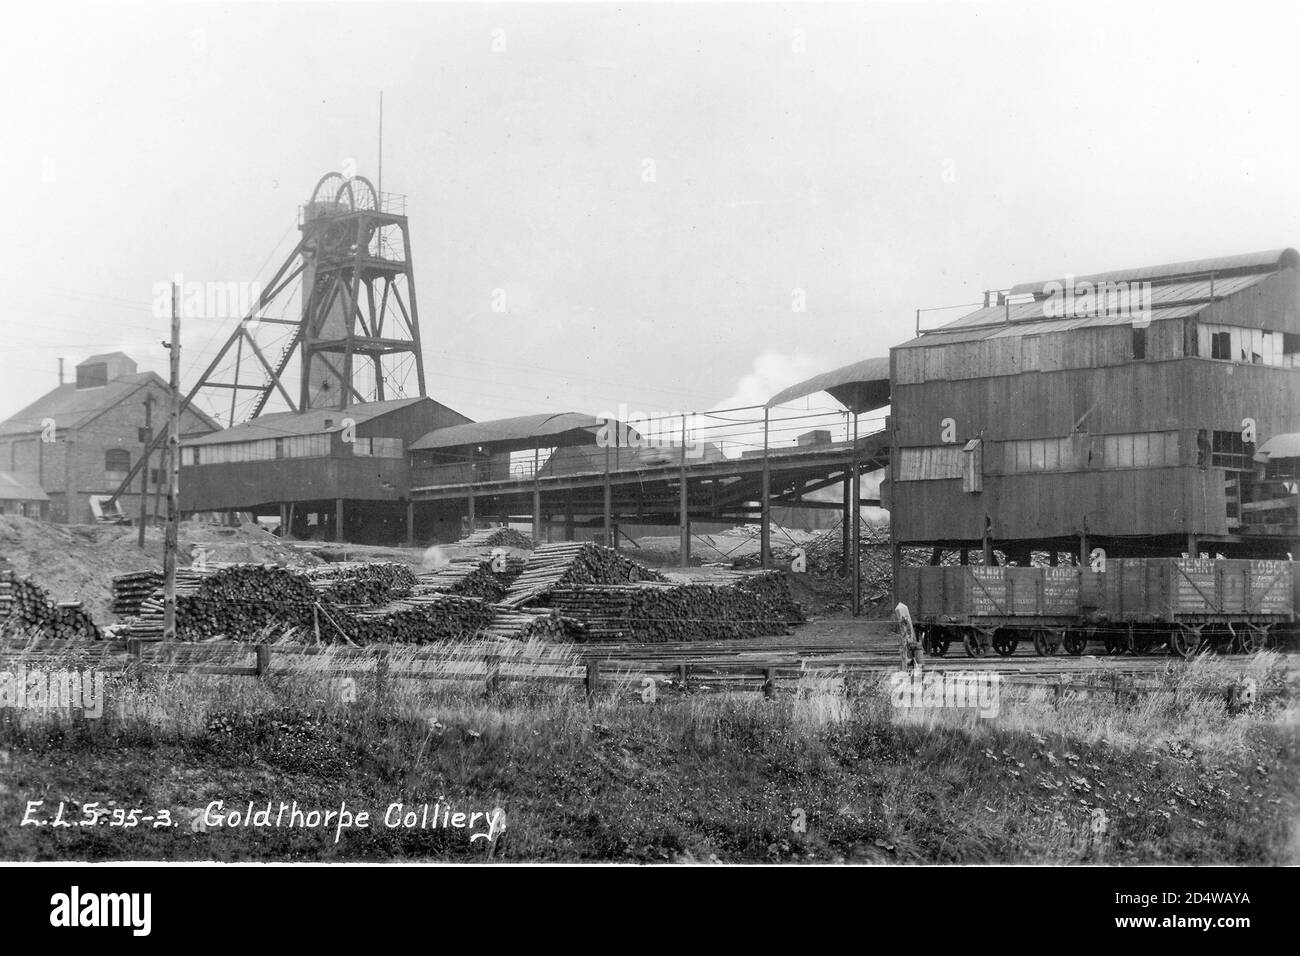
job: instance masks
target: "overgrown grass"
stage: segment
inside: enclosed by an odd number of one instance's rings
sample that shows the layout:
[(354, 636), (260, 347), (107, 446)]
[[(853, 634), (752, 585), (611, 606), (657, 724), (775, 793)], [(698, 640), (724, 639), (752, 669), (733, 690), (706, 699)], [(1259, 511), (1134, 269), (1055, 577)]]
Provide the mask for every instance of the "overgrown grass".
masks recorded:
[[(104, 718), (92, 721), (52, 711), (0, 711), (0, 859), (394, 859), (499, 860), (985, 862), (1297, 862), (1297, 710), (1285, 657), (1262, 654), (1175, 667), (1134, 698), (1071, 692), (1057, 702), (1050, 688), (1005, 687), (998, 717), (980, 720), (970, 711), (893, 708), (885, 685), (813, 672), (773, 701), (757, 695), (681, 694), (666, 687), (650, 705), (634, 679), (611, 685), (589, 706), (578, 687), (505, 681), (492, 701), (484, 700), (481, 673), (463, 682), (390, 682), (384, 695), (366, 675), (349, 687), (328, 675), (329, 662), (269, 680), (141, 673), (115, 678)], [(283, 828), (194, 829), (192, 815), (216, 799), (230, 806), (294, 800), (301, 806), (368, 808), (377, 825), (343, 833)], [(172, 810), (176, 828), (18, 827), (32, 800), (65, 801), (71, 814), (90, 802)], [(505, 809), (509, 829), (490, 846), (458, 832), (384, 827), (378, 823), (387, 806), (447, 802), (465, 810)], [(1233, 710), (1217, 692), (1245, 674), (1256, 679), (1258, 703)], [(542, 666), (569, 666), (562, 653), (540, 646), (519, 655)]]

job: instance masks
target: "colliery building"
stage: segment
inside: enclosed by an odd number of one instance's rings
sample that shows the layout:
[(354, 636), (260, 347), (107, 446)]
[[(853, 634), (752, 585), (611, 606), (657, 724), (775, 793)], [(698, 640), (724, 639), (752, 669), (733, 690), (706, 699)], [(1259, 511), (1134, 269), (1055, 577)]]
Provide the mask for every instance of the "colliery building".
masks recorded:
[[(891, 349), (891, 467), (886, 492), (896, 544), (1003, 552), (1027, 564), (1031, 548), (1081, 552), (1103, 546), (1111, 556), (1210, 552), (1231, 556), (1282, 557), (1297, 545), (1297, 500), (1293, 478), (1300, 423), (1300, 255), (1290, 249), (1016, 286), (967, 316)], [(1061, 296), (1062, 288), (1082, 293), (1072, 301)]]
[(250, 512), (279, 518), (280, 525), (296, 537), (343, 541), (395, 541), (417, 536), (423, 539), (459, 536), (460, 510), (424, 508), (417, 517), (409, 501), (411, 444), (432, 431), (466, 423), (469, 419), (429, 398), (417, 397), (353, 404), (343, 409), (316, 408), (306, 411), (265, 414), (246, 423), (184, 442), (181, 454), (181, 511)]
[[(151, 422), (153, 433), (165, 432), (170, 391), (165, 381), (154, 372), (138, 372), (135, 360), (120, 351), (88, 357), (75, 367), (75, 380), (61, 384), (0, 424), (0, 469), (10, 474), (26, 499), (22, 503), (0, 488), (0, 501), (10, 499), (4, 510), (67, 523), (88, 523), (105, 515), (103, 507), (144, 455), (149, 437), (141, 431)], [(118, 497), (120, 512), (135, 519), (140, 513), (143, 494), (145, 515), (151, 520), (165, 509), (165, 490), (159, 486), (161, 454), (155, 452), (143, 475)], [(181, 437), (186, 440), (218, 429), (217, 423), (196, 408), (188, 408), (181, 417)]]

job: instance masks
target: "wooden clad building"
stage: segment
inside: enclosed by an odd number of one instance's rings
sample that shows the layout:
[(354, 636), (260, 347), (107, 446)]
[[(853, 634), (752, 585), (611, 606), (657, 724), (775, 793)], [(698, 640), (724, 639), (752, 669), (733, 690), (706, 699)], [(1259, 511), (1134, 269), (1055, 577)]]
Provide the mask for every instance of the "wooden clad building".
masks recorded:
[(261, 415), (247, 423), (182, 442), (180, 511), (185, 512), (248, 512), (264, 517), (278, 516), (280, 525), (297, 537), (339, 541), (392, 542), (459, 531), (459, 515), (425, 509), (418, 526), (409, 499), (410, 480), (409, 449), (416, 440), (433, 430), (465, 424), (470, 419), (425, 396), (354, 404), (345, 409), (320, 409)]
[(886, 492), (896, 544), (996, 549), (1026, 560), (1031, 547), (1074, 551), (1103, 545), (1112, 556), (1216, 552), (1231, 556), (1281, 557), (1298, 544), (1296, 483), (1281, 481), (1261, 463), (1256, 451), (1273, 436), (1300, 432), (1300, 254), (1289, 249), (1016, 286), (971, 314), (891, 349), (892, 461)]

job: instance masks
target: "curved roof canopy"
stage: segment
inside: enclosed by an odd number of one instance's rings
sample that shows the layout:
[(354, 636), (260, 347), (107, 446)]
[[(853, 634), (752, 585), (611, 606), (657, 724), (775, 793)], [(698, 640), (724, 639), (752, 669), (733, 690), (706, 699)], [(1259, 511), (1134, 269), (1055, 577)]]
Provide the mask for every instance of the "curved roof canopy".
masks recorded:
[[(1300, 255), (1293, 247), (1220, 257), (1073, 277), (1074, 284), (1127, 281), (1169, 282), (1181, 277), (1275, 271), (1282, 268), (1300, 266)], [(1042, 295), (1047, 282), (1028, 282), (1013, 286), (1008, 295), (1036, 294)], [(1065, 284), (1062, 277), (1053, 281)]]
[(849, 410), (859, 414), (883, 407), (889, 403), (889, 385), (890, 361), (887, 356), (862, 360), (816, 376), (781, 391), (765, 404), (769, 408), (823, 391), (827, 392)]
[(581, 443), (605, 423), (603, 419), (575, 412), (532, 415), (457, 425), (434, 430), (409, 445), (411, 451), (490, 445), (501, 451), (565, 444)]
[(1256, 452), (1254, 460), (1260, 462), (1266, 462), (1276, 459), (1300, 458), (1300, 433), (1293, 433), (1277, 434), (1268, 439)]

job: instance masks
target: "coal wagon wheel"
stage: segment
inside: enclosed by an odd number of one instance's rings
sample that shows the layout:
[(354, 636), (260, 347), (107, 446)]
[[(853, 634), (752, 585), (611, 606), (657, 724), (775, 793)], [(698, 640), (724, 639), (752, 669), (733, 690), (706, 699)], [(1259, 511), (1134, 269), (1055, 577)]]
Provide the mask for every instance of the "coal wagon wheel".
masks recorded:
[(1235, 642), (1235, 649), (1238, 653), (1249, 654), (1256, 653), (1265, 649), (1269, 643), (1269, 627), (1265, 625), (1259, 625), (1248, 623), (1237, 630)]
[(1206, 627), (1202, 633), (1200, 646), (1197, 648), (1197, 652), (1219, 654), (1230, 654), (1235, 652), (1237, 645), (1237, 631), (1230, 623), (1225, 625)]
[(1033, 645), (1038, 656), (1054, 656), (1058, 651), (1060, 644), (1060, 638), (1058, 634), (1050, 629), (1039, 628), (1032, 631)]
[(986, 656), (989, 645), (983, 641), (983, 636), (978, 630), (972, 628), (963, 630), (962, 639), (965, 651), (968, 657), (977, 659)]
[(929, 656), (938, 657), (945, 656), (950, 645), (950, 637), (943, 628), (932, 626), (924, 629), (922, 640), (924, 652)]
[(1185, 659), (1193, 657), (1202, 645), (1201, 626), (1180, 625), (1171, 632), (1168, 642), (1169, 647), (1172, 652)]
[(1103, 640), (1106, 655), (1117, 656), (1124, 654), (1129, 648), (1129, 635), (1124, 632), (1108, 632)]
[(999, 628), (993, 635), (991, 643), (998, 656), (1007, 657), (1013, 655), (1018, 646), (1019, 640), (1014, 630), (1007, 628)]
[(1089, 636), (1086, 631), (1078, 629), (1068, 629), (1064, 635), (1063, 644), (1065, 651), (1072, 656), (1081, 656), (1087, 648), (1089, 641)]

